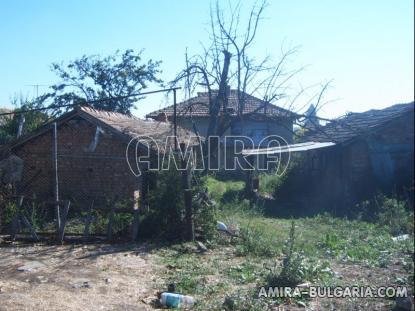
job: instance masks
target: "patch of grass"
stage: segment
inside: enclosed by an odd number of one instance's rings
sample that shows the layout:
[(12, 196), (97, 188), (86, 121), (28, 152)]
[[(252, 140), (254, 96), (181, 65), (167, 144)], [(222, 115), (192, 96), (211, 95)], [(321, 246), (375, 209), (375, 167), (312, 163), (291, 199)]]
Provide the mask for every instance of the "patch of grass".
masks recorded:
[[(390, 285), (405, 283), (411, 284), (413, 271), (412, 258), (414, 251), (412, 234), (409, 239), (402, 241), (394, 241), (388, 226), (380, 225), (358, 220), (336, 218), (326, 214), (308, 218), (290, 219), (265, 218), (259, 206), (253, 206), (248, 200), (234, 200), (218, 205), (217, 218), (238, 234), (234, 237), (219, 235), (205, 244), (210, 248), (206, 254), (188, 250), (196, 247), (182, 244), (159, 251), (162, 262), (167, 268), (161, 278), (164, 287), (171, 282), (175, 282), (179, 292), (195, 296), (197, 303), (196, 310), (265, 310), (285, 303), (310, 304), (304, 297), (298, 300), (270, 299), (258, 299), (258, 286), (290, 284), (307, 281), (313, 285), (324, 286), (368, 285), (367, 275), (362, 272), (368, 269), (377, 275), (381, 271), (388, 271), (391, 264), (395, 266), (398, 258), (401, 262), (402, 270)], [(210, 180), (210, 191), (216, 187), (223, 195), (225, 188), (232, 189), (235, 184), (227, 188), (223, 183)], [(287, 262), (288, 255), (286, 245), (290, 245), (290, 232), (293, 223), (295, 227), (295, 243), (291, 243), (291, 259)], [(339, 267), (352, 267), (359, 276), (343, 276), (348, 270)], [(281, 282), (281, 274), (287, 279), (294, 277), (294, 282)], [(390, 278), (386, 275), (377, 285), (384, 285)], [(233, 189), (243, 189), (243, 183)], [(342, 302), (334, 302), (341, 306)], [(284, 258), (286, 267), (284, 273)], [(372, 303), (379, 304), (379, 300)]]
[(244, 263), (230, 267), (226, 270), (226, 272), (227, 276), (236, 282), (240, 284), (245, 284), (255, 282), (258, 278), (260, 274), (257, 269), (259, 267), (257, 267), (249, 262), (244, 262)]
[(162, 263), (168, 267), (167, 280), (165, 286), (167, 289), (167, 284), (175, 283), (177, 292), (190, 295), (201, 294), (205, 290), (206, 276), (212, 273), (212, 269), (207, 265), (200, 263), (200, 259), (197, 253), (191, 252), (194, 248), (191, 243), (185, 243), (172, 248), (171, 249), (167, 248), (162, 251), (163, 256)]
[(260, 183), (259, 192), (262, 194), (268, 194), (273, 195), (277, 190), (283, 183), (286, 177), (286, 174), (281, 175), (276, 172), (272, 173), (263, 173), (259, 175), (259, 185)]
[[(313, 218), (304, 220), (304, 224), (309, 228), (314, 228), (315, 232), (315, 236), (320, 236), (320, 242), (314, 241), (314, 246), (318, 248), (321, 256), (327, 255), (328, 257), (340, 259), (345, 262), (365, 263), (371, 265), (383, 267), (388, 265), (391, 260), (402, 254), (413, 252), (413, 246), (408, 250), (408, 242), (413, 241), (413, 237), (405, 241), (393, 241), (391, 236), (387, 228), (378, 226), (378, 225), (360, 221), (335, 218), (326, 215), (322, 215)], [(315, 226), (307, 225), (312, 220)]]
[(269, 257), (278, 255), (281, 250), (282, 244), (278, 237), (273, 234), (270, 230), (264, 230), (263, 225), (257, 222), (252, 222), (252, 223), (242, 227), (240, 231), (240, 238), (236, 246), (236, 255), (247, 256), (267, 256)]
[(206, 184), (209, 194), (212, 199), (218, 203), (225, 197), (228, 201), (231, 200), (231, 194), (235, 195), (244, 189), (244, 181), (220, 181), (210, 176), (206, 177)]

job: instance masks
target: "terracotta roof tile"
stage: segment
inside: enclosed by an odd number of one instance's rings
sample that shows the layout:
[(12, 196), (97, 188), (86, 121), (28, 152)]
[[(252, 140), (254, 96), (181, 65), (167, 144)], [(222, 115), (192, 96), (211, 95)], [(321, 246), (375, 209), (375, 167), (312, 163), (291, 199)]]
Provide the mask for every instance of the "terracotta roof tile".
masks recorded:
[[(269, 116), (288, 117), (294, 117), (297, 115), (290, 111), (274, 105), (246, 93), (241, 93), (245, 98), (245, 105), (243, 111), (243, 115), (254, 114), (260, 114)], [(197, 96), (177, 104), (177, 112), (178, 116), (189, 116), (208, 117), (209, 115), (209, 98), (207, 92), (200, 92)], [(235, 116), (237, 115), (239, 103), (237, 90), (231, 90), (228, 99), (228, 113)], [(173, 116), (173, 106), (169, 106), (150, 113), (151, 114), (146, 115), (147, 118), (157, 118), (160, 114), (164, 113), (168, 116)], [(217, 93), (217, 91), (212, 91), (214, 97)]]
[[(174, 136), (174, 131), (173, 124), (169, 122), (160, 122), (140, 119), (136, 117), (118, 113), (99, 110), (87, 107), (80, 107), (64, 114), (55, 120), (58, 124), (70, 119), (77, 115), (95, 124), (104, 126), (128, 140), (140, 136), (147, 136), (152, 138), (163, 151), (167, 136)], [(10, 143), (9, 147), (15, 147), (22, 144), (51, 129), (51, 121), (33, 132), (22, 137)], [(191, 131), (178, 126), (177, 129), (177, 135), (179, 143), (183, 142), (187, 144), (195, 145), (199, 143), (195, 133)], [(174, 143), (174, 139), (170, 139), (167, 144), (171, 145)]]
[(364, 134), (385, 124), (399, 117), (409, 113), (413, 113), (414, 109), (414, 102), (406, 104), (397, 104), (381, 110), (371, 110), (361, 113), (350, 113), (343, 117), (332, 121), (324, 126), (320, 126), (312, 130), (309, 130), (307, 134), (300, 140), (305, 141), (330, 142), (340, 143), (348, 141), (360, 135)]

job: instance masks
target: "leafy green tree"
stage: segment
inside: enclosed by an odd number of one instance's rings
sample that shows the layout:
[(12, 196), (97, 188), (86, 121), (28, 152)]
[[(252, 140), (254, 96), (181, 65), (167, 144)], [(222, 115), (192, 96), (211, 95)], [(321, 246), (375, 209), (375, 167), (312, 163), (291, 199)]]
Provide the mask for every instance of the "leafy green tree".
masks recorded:
[[(21, 116), (22, 115), (17, 113), (21, 111), (29, 110), (40, 107), (39, 103), (35, 100), (31, 101), (22, 97), (12, 99), (12, 103), (16, 108), (12, 110), (5, 110), (2, 112), (13, 112), (17, 114), (2, 116), (0, 118), (0, 145), (5, 144), (16, 138), (16, 137)], [(48, 114), (41, 111), (32, 111), (30, 112), (23, 113), (24, 119), (25, 120), (23, 128), (22, 135), (29, 133), (35, 130), (40, 126), (47, 122), (49, 118)]]
[[(115, 54), (106, 57), (102, 57), (95, 55), (87, 56), (85, 55), (80, 58), (70, 62), (67, 65), (55, 63), (52, 64), (52, 69), (62, 81), (50, 87), (53, 91), (44, 95), (39, 98), (44, 105), (52, 106), (58, 106), (70, 104), (71, 102), (78, 103), (88, 101), (92, 107), (99, 109), (129, 114), (132, 108), (134, 108), (134, 102), (141, 98), (133, 97), (125, 97), (142, 91), (147, 88), (150, 83), (155, 83), (159, 85), (163, 82), (157, 77), (161, 72), (160, 67), (161, 61), (157, 61), (149, 60), (145, 63), (141, 58), (142, 51), (134, 52), (134, 50), (129, 49), (122, 53), (116, 50)], [(54, 113), (61, 113), (64, 109), (57, 108)]]

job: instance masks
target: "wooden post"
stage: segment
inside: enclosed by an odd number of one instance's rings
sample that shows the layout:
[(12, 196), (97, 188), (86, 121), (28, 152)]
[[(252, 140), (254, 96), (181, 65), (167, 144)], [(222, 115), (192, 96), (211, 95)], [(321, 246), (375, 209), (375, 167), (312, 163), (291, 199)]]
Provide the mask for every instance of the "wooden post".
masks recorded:
[(62, 212), (59, 233), (59, 239), (60, 243), (63, 243), (65, 227), (66, 226), (68, 211), (69, 213), (70, 204), (71, 204), (70, 200), (66, 200), (64, 203), (64, 208)]
[(16, 213), (13, 218), (11, 224), (11, 240), (14, 241), (17, 233), (18, 233), (20, 225), (19, 223), (21, 218), (21, 208), (23, 204), (23, 200), (24, 198), (23, 196), (19, 196), (16, 203)]
[(107, 239), (109, 242), (112, 238), (112, 228), (114, 219), (115, 211), (115, 205), (116, 201), (115, 200), (111, 202), (111, 210), (109, 216), (109, 220), (107, 230)]
[(25, 123), (25, 119), (24, 114), (20, 114), (20, 116), (19, 120), (17, 133), (16, 137), (19, 138), (21, 135), (22, 137), (24, 124)]
[(132, 228), (131, 235), (132, 241), (136, 241), (138, 237), (139, 218), (140, 200), (140, 191), (136, 190), (135, 192), (134, 190), (134, 196), (133, 215)]
[[(181, 164), (183, 171), (182, 176), (184, 192), (185, 213), (186, 233), (186, 239), (193, 242), (195, 238), (194, 233), (194, 224), (192, 204), (191, 173), (191, 168), (187, 166), (188, 161), (191, 166), (191, 162), (189, 160), (190, 156), (187, 152), (182, 159)], [(185, 144), (181, 143), (180, 146), (182, 153), (186, 151), (185, 148)]]
[(57, 123), (55, 122), (53, 123), (52, 140), (52, 160), (54, 176), (54, 185), (53, 189), (54, 197), (55, 212), (56, 224), (56, 232), (59, 237), (60, 227), (61, 229), (60, 220), (59, 195), (58, 173), (57, 149)]
[[(248, 166), (248, 168), (246, 171), (246, 178), (245, 189), (246, 197), (250, 199), (250, 201), (253, 196), (253, 170), (251, 170)], [(254, 164), (254, 160), (252, 156), (248, 156), (247, 160), (251, 166), (252, 165)]]

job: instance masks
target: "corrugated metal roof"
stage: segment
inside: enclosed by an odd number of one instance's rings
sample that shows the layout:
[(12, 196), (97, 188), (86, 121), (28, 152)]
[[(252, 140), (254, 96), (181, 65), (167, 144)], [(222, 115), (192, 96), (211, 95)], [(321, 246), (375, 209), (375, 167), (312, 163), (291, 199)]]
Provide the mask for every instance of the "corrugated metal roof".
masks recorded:
[(256, 149), (243, 149), (242, 154), (247, 156), (252, 155), (266, 155), (283, 153), (300, 152), (316, 149), (324, 148), (333, 146), (336, 144), (332, 142), (308, 142), (296, 144), (286, 145), (275, 147)]

